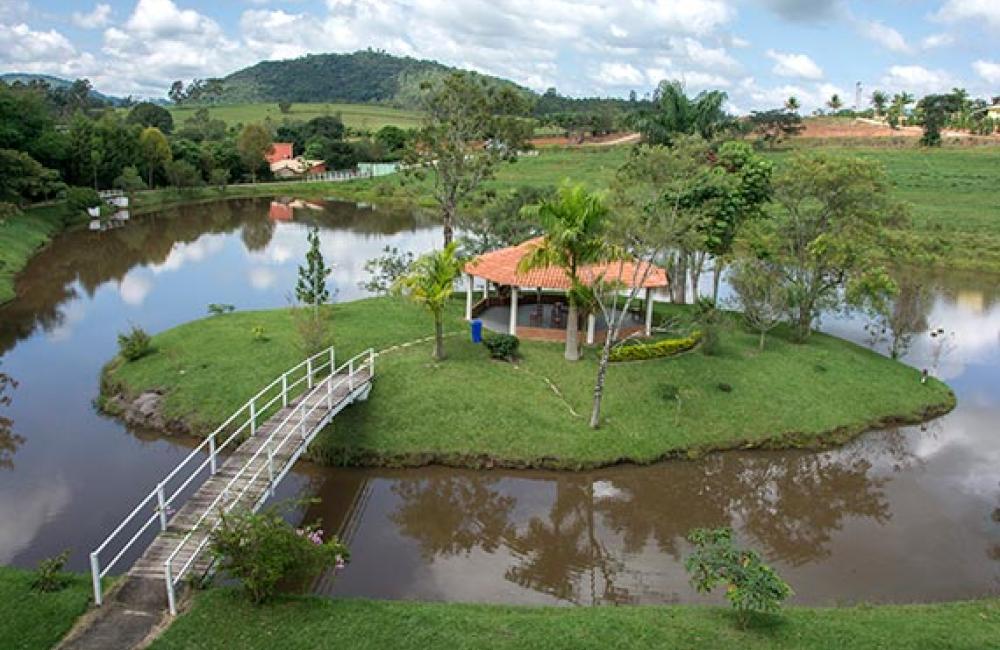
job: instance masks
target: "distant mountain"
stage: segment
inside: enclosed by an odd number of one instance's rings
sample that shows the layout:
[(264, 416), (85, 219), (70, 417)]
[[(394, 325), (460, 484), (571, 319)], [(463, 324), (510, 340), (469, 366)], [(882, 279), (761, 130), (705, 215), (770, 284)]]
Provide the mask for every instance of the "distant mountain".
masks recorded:
[[(47, 83), (51, 88), (65, 88), (71, 86), (73, 82), (66, 79), (44, 74), (20, 73), (5, 73), (0, 75), (0, 80), (10, 85), (18, 82), (29, 84), (33, 81), (39, 81)], [(92, 90), (90, 94), (92, 98), (102, 101), (110, 102), (115, 105), (123, 103), (122, 99), (117, 97), (106, 95), (96, 90)]]
[[(437, 62), (397, 56), (371, 50), (364, 50), (349, 54), (331, 54), (309, 55), (293, 60), (265, 61), (231, 74), (223, 79), (224, 91), (217, 101), (224, 103), (276, 102), (281, 101), (304, 102), (384, 103), (406, 108), (415, 107), (421, 82), (432, 77), (458, 70)], [(506, 80), (482, 75), (493, 82), (511, 86), (533, 95), (531, 91)]]

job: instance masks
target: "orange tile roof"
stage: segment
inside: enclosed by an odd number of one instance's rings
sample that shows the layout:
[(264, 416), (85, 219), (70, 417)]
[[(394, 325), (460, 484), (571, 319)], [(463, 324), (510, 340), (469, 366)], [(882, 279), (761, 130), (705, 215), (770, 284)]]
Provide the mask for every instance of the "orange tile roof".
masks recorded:
[[(521, 259), (533, 248), (541, 242), (542, 237), (536, 237), (515, 246), (490, 252), (476, 258), (465, 265), (466, 273), (503, 285), (527, 287), (540, 287), (552, 289), (570, 289), (570, 282), (562, 268), (550, 267), (536, 269), (523, 273), (516, 271)], [(641, 278), (645, 268), (640, 266), (637, 274), (637, 261), (624, 261), (624, 264), (614, 262), (603, 264), (588, 265), (579, 269), (578, 274), (584, 282), (591, 281), (603, 274), (607, 280), (616, 279), (631, 288), (635, 279)], [(666, 272), (663, 268), (654, 265), (639, 286), (643, 288), (656, 288), (668, 286), (669, 282)]]

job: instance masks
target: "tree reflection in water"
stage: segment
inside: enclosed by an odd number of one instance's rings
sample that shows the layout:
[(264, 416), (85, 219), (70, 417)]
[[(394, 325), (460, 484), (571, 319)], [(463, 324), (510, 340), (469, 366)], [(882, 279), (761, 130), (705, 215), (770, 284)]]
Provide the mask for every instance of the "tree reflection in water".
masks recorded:
[(10, 405), (12, 398), (8, 391), (16, 388), (17, 382), (5, 373), (0, 372), (0, 470), (14, 468), (13, 457), (19, 446), (24, 443), (24, 438), (12, 432), (13, 423), (11, 419), (3, 415), (3, 410)]
[[(715, 454), (700, 462), (671, 462), (648, 468), (618, 468), (583, 474), (526, 474), (499, 476), (494, 473), (455, 472), (416, 479), (398, 479), (392, 489), (401, 501), (391, 516), (400, 533), (417, 542), (425, 560), (480, 551), (510, 553), (512, 563), (504, 572), (505, 580), (567, 602), (631, 602), (638, 599), (631, 586), (648, 568), (632, 566), (639, 554), (651, 549), (679, 563), (687, 549), (685, 539), (691, 528), (732, 526), (771, 561), (798, 566), (822, 560), (830, 554), (831, 539), (848, 518), (866, 518), (885, 525), (892, 517), (884, 489), (892, 473), (915, 462), (900, 431), (887, 431), (841, 450), (821, 453), (777, 452)], [(544, 494), (542, 513), (536, 505)]]

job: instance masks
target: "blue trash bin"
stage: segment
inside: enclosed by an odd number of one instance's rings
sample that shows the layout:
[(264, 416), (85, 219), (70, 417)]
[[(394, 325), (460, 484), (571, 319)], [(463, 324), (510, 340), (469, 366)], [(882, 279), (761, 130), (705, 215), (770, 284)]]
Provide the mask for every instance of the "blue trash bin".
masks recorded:
[(482, 333), (483, 323), (481, 319), (473, 319), (470, 321), (471, 337), (472, 342), (477, 344), (482, 342)]

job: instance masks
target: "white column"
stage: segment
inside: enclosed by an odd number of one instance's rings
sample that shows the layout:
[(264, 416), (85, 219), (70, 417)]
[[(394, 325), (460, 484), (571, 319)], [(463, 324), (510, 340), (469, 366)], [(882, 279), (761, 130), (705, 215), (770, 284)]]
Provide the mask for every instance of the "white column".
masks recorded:
[(653, 314), (653, 288), (647, 288), (645, 293), (646, 301), (645, 328), (645, 336), (651, 336), (651, 330)]
[(593, 346), (595, 338), (596, 318), (595, 314), (590, 313), (587, 320), (586, 343)]
[(517, 332), (518, 293), (518, 287), (512, 285), (511, 289), (510, 310), (509, 334), (516, 336)]
[(489, 288), (490, 282), (488, 279), (484, 279), (483, 294), (483, 299), (484, 301), (488, 299), (489, 297)]
[(472, 319), (472, 307), (474, 283), (474, 276), (467, 274), (466, 308), (465, 318), (467, 321)]

